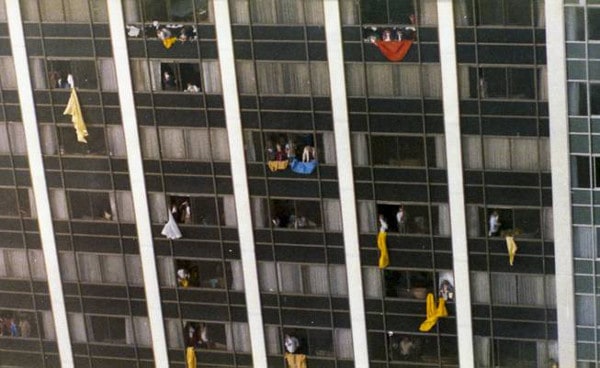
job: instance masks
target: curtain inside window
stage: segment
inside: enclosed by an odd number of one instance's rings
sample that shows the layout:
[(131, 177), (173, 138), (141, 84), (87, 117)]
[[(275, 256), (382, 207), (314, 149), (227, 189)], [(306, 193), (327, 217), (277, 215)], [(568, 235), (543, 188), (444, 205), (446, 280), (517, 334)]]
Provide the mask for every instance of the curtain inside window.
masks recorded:
[(545, 306), (544, 290), (545, 292), (544, 283), (544, 275), (519, 275), (518, 278), (518, 291), (517, 289), (519, 305), (526, 305)]
[(556, 306), (556, 292), (555, 275), (545, 275), (545, 302), (547, 307), (550, 308), (555, 308)]
[(595, 325), (595, 320), (594, 316), (595, 306), (594, 296), (586, 295), (575, 295), (576, 317), (576, 324), (582, 326), (591, 326)]
[(553, 211), (552, 207), (543, 207), (542, 209), (543, 231), (543, 238), (546, 240), (552, 240), (554, 239), (553, 234), (554, 230), (553, 225)]
[(186, 149), (183, 129), (179, 128), (160, 128), (160, 140), (161, 152), (164, 158), (169, 159), (182, 159), (186, 157)]
[(315, 96), (330, 96), (330, 91), (329, 74), (327, 62), (321, 62), (312, 61), (310, 64), (310, 77), (312, 94)]
[(466, 99), (470, 97), (470, 67), (466, 65), (458, 65), (458, 74), (459, 94), (461, 99)]
[(125, 255), (125, 260), (127, 275), (127, 280), (129, 284), (135, 286), (139, 286), (143, 285), (143, 271), (141, 263), (140, 255)]
[(334, 331), (334, 341), (335, 347), (336, 357), (342, 359), (352, 359), (354, 356), (353, 352), (352, 337), (352, 330), (347, 328), (335, 328)]
[(316, 294), (321, 295), (329, 293), (328, 277), (327, 268), (325, 265), (308, 265), (301, 267), (303, 268), (304, 290), (305, 294)]
[(165, 199), (163, 193), (149, 192), (148, 195), (150, 214), (153, 223), (166, 223), (168, 214)]
[(221, 83), (221, 77), (219, 63), (215, 59), (210, 61), (203, 61), (202, 66), (204, 85), (204, 89), (207, 94), (219, 94), (222, 92)]
[(5, 2), (4, 0), (0, 0), (0, 21), (2, 22), (6, 22), (7, 20), (6, 10), (5, 6)]
[(304, 4), (304, 20), (306, 24), (315, 25), (324, 25), (324, 17), (323, 0), (312, 0), (308, 1), (296, 1)]
[(512, 274), (499, 273), (495, 273), (491, 275), (491, 282), (492, 302), (496, 304), (517, 304), (517, 276)]
[(548, 99), (548, 93), (547, 68), (546, 66), (542, 66), (538, 68), (538, 97), (540, 100), (547, 101)]
[(438, 204), (438, 230), (440, 235), (450, 235), (451, 231), (450, 224), (450, 219), (449, 208), (448, 204)]
[(88, 1), (84, 2), (80, 0), (64, 0), (64, 6), (66, 21), (81, 22), (90, 22), (90, 14), (89, 10)]
[(511, 141), (511, 165), (513, 170), (537, 171), (539, 167), (538, 152), (538, 140), (535, 138), (513, 138)]
[(128, 344), (133, 344), (135, 343), (134, 336), (134, 331), (131, 319), (129, 318), (125, 318), (127, 319), (122, 319), (124, 323), (125, 327), (125, 343)]
[(221, 198), (223, 198), (223, 203), (225, 222), (225, 226), (230, 226), (234, 227), (237, 226), (237, 220), (236, 213), (234, 195), (226, 195)]
[(114, 63), (113, 59), (109, 58), (99, 58), (98, 61), (98, 65), (100, 77), (100, 83), (102, 91), (118, 91), (116, 72)]
[(318, 159), (325, 161), (323, 163), (332, 164), (336, 163), (335, 143), (334, 136), (334, 132), (327, 131), (322, 133), (323, 147), (319, 147), (321, 152), (323, 153), (323, 156)]
[(26, 2), (21, 2), (21, 7), (22, 17), (24, 21), (32, 21), (39, 22), (39, 17), (38, 2), (36, 1), (24, 1)]
[[(237, 76), (238, 88), (240, 94), (255, 94), (256, 92), (257, 85), (254, 67), (254, 62), (251, 60), (236, 60), (236, 72)], [(258, 63), (257, 68), (258, 71), (258, 65), (264, 65)]]
[(277, 274), (274, 262), (258, 262), (258, 271), (260, 290), (267, 292), (277, 292)]
[(8, 261), (5, 257), (4, 252), (4, 250), (0, 249), (0, 277), (8, 277), (9, 275), (9, 266)]
[(122, 256), (120, 255), (107, 255), (109, 254), (100, 256), (103, 277), (103, 281), (107, 283), (112, 283), (123, 284), (126, 282), (125, 271)]
[(466, 207), (467, 225), (468, 237), (471, 238), (479, 237), (482, 232), (480, 228), (479, 211), (478, 206), (468, 205)]
[(251, 345), (249, 333), (249, 327), (247, 323), (235, 322), (231, 322), (231, 328), (233, 335), (234, 347), (236, 352), (251, 352)]
[(33, 218), (37, 218), (37, 210), (35, 202), (35, 197), (33, 192), (33, 188), (27, 188), (27, 194), (29, 201), (29, 205), (30, 217)]
[(172, 349), (179, 348), (183, 348), (183, 333), (181, 324), (178, 319), (165, 319), (166, 330), (167, 340), (168, 347)]
[(120, 222), (128, 222), (132, 223), (135, 222), (135, 216), (132, 197), (132, 193), (129, 191), (116, 191), (116, 202), (118, 209), (118, 218)]
[(59, 261), (61, 273), (61, 277), (63, 282), (78, 282), (77, 272), (74, 253), (72, 252), (59, 252)]
[(29, 279), (30, 277), (28, 269), (29, 269), (26, 255), (25, 250), (21, 249), (5, 249), (5, 260), (8, 270), (9, 277), (23, 279)]
[[(226, 129), (218, 128), (210, 128), (211, 140), (211, 148), (213, 161), (230, 161), (230, 156), (228, 140), (227, 131)], [(242, 149), (242, 147), (239, 148)]]
[(122, 126), (118, 125), (107, 125), (106, 129), (108, 137), (108, 142), (111, 156), (120, 157), (126, 157), (127, 155), (125, 139)]
[(40, 0), (39, 2), (40, 8), (40, 12), (42, 17), (42, 21), (47, 22), (64, 22), (64, 15), (62, 0)]
[(345, 265), (335, 265), (331, 264), (333, 265), (329, 265), (329, 277), (330, 293), (333, 295), (337, 295), (344, 296), (348, 295), (348, 286), (346, 273), (346, 269)]
[(299, 264), (278, 263), (279, 275), (279, 285), (281, 293), (302, 293), (302, 276)]
[(172, 258), (168, 257), (157, 257), (157, 263), (158, 269), (159, 279), (161, 286), (165, 286), (176, 287), (176, 275)]
[(394, 81), (400, 77), (394, 79), (393, 72), (393, 65), (389, 63), (381, 64), (373, 63), (369, 63), (366, 65), (367, 71), (367, 81), (368, 95), (373, 97), (377, 96), (386, 97), (394, 96)]
[(539, 142), (540, 165), (540, 170), (548, 172), (551, 170), (550, 155), (550, 147), (549, 138), (544, 138), (540, 137), (538, 142)]
[(68, 319), (68, 326), (71, 339), (74, 342), (81, 342), (85, 343), (87, 340), (86, 331), (83, 314), (81, 313), (68, 313), (67, 317)]
[(376, 205), (374, 201), (358, 201), (358, 208), (359, 222), (360, 232), (365, 233), (377, 232), (376, 219), (377, 216), (376, 211)]
[[(150, 80), (153, 92), (154, 91), (158, 91), (162, 90), (161, 81), (162, 77), (161, 76), (161, 61), (157, 60), (151, 60), (149, 61), (150, 73)], [(145, 76), (147, 80), (147, 72)]]
[(467, 135), (462, 135), (463, 158), (463, 162), (465, 169), (481, 169), (483, 165), (482, 164), (482, 155), (481, 140), (479, 136)]
[(283, 80), (283, 91), (285, 94), (304, 95), (310, 95), (310, 83), (306, 82), (310, 80), (308, 64), (303, 63), (282, 63), (281, 68)]
[(573, 227), (573, 252), (575, 258), (579, 258), (594, 259), (594, 246), (593, 233), (592, 228), (586, 227)]
[(342, 231), (341, 209), (339, 200), (332, 200), (326, 199), (321, 203), (323, 203), (324, 215), (324, 222), (326, 231), (330, 231), (335, 232)]
[(348, 96), (365, 96), (365, 84), (364, 63), (345, 63), (345, 74), (347, 93)]
[(352, 154), (353, 164), (356, 166), (364, 166), (369, 164), (369, 150), (367, 142), (367, 135), (363, 133), (352, 133), (351, 138)]
[(80, 280), (84, 282), (95, 282), (102, 283), (102, 275), (98, 255), (94, 254), (86, 253), (78, 253), (79, 267), (79, 272)]
[(140, 127), (139, 132), (140, 132), (140, 136), (142, 155), (145, 158), (155, 159), (159, 158), (159, 151), (158, 136), (155, 128), (151, 127)]
[(231, 20), (232, 24), (248, 24), (250, 20), (249, 7), (248, 9), (249, 4), (249, 0), (229, 0), (230, 8), (230, 12)]
[(139, 9), (137, 0), (123, 0), (123, 6), (125, 18), (126, 23), (132, 23), (141, 22), (141, 18), (139, 13)]
[(376, 267), (362, 267), (363, 285), (365, 298), (373, 298), (377, 299), (381, 298), (382, 294), (382, 290), (381, 271)]
[(208, 129), (187, 129), (186, 132), (187, 154), (187, 158), (201, 161), (210, 162), (211, 160), (210, 142), (208, 133)]
[(139, 346), (151, 346), (152, 344), (151, 334), (148, 317), (133, 317), (133, 326), (135, 331), (136, 343)]
[(422, 25), (438, 25), (437, 10), (437, 5), (436, 0), (420, 0), (419, 5), (420, 5), (419, 24)]
[(490, 302), (490, 286), (487, 272), (470, 272), (470, 282), (472, 302), (474, 303), (489, 304)]
[(65, 220), (69, 218), (67, 207), (66, 196), (65, 190), (61, 189), (50, 188), (49, 191), (50, 203), (52, 215), (53, 219)]
[(484, 160), (486, 169), (510, 169), (510, 143), (508, 138), (502, 138), (484, 137)]
[(240, 291), (244, 290), (243, 274), (242, 263), (240, 260), (231, 260), (230, 262), (232, 282), (231, 285), (231, 290)]
[[(42, 153), (45, 155), (55, 155), (58, 151), (58, 145), (56, 133), (54, 125), (40, 124), (39, 126), (41, 143)], [(2, 146), (2, 143), (0, 143), (0, 146)], [(0, 151), (2, 151), (1, 147)]]
[(10, 140), (11, 150), (14, 155), (26, 155), (27, 151), (25, 137), (24, 127), (22, 123), (8, 122), (8, 132)]
[(422, 64), (421, 67), (423, 94), (424, 97), (441, 98), (442, 96), (442, 90), (441, 71), (440, 64)]
[[(8, 135), (8, 130), (7, 123), (3, 122), (0, 122), (0, 153), (5, 154), (9, 154), (10, 152), (10, 145)], [(43, 147), (43, 143), (42, 141), (42, 145)]]
[(46, 281), (47, 278), (45, 266), (43, 254), (42, 250), (28, 249), (29, 260), (29, 264), (31, 271), (31, 275), (33, 279)]
[(446, 157), (445, 140), (444, 136), (439, 136), (439, 135), (434, 137), (435, 147), (435, 163), (430, 163), (430, 165), (434, 164), (436, 168), (446, 168)]
[(266, 345), (268, 355), (277, 355), (281, 354), (280, 346), (281, 340), (278, 326), (268, 325), (264, 326)]
[(354, 0), (340, 0), (341, 20), (343, 25), (351, 25), (358, 24), (358, 2)]
[(273, 24), (277, 23), (277, 9), (275, 0), (250, 0), (252, 22), (258, 24)]
[(151, 87), (149, 75), (148, 66), (146, 60), (134, 60), (136, 59), (130, 61), (131, 69), (131, 75), (134, 89), (136, 92), (145, 91), (150, 91)]
[(43, 337), (45, 340), (49, 340), (56, 341), (56, 336), (54, 324), (52, 311), (48, 310), (49, 311), (40, 311), (41, 320), (43, 328)]
[(474, 336), (474, 350), (475, 362), (477, 367), (486, 368), (491, 367), (491, 346), (489, 337), (478, 336)]
[(266, 204), (264, 198), (252, 197), (251, 200), (252, 215), (254, 220), (254, 223), (257, 228), (263, 228), (268, 227), (268, 220)]
[(279, 0), (275, 3), (277, 11), (277, 18), (276, 23), (291, 24), (300, 24), (304, 23), (304, 14), (302, 5), (305, 1), (291, 0)]
[[(392, 64), (393, 70), (394, 96), (413, 97), (421, 97), (421, 68), (417, 65), (403, 64)], [(438, 78), (440, 78), (439, 82), (441, 85), (441, 70)], [(435, 76), (434, 79), (431, 83), (435, 83)], [(390, 78), (389, 74), (386, 78)], [(429, 82), (429, 77), (426, 78)], [(371, 89), (369, 89), (370, 93)]]
[(34, 89), (46, 89), (47, 87), (46, 80), (45, 63), (44, 59), (38, 58), (29, 58), (29, 66), (31, 75), (31, 79)]

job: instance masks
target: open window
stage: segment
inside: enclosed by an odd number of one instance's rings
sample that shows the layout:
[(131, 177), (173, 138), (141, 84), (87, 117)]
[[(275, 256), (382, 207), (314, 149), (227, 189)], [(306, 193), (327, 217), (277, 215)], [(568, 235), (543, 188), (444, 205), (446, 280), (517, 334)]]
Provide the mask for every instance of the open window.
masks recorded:
[(195, 63), (160, 63), (160, 74), (161, 78), (160, 81), (161, 90), (166, 91), (176, 91), (197, 92), (201, 92), (201, 77), (199, 64)]
[[(285, 328), (283, 329), (284, 343), (284, 347), (286, 336), (298, 342), (294, 345), (295, 349), (294, 353), (299, 354), (305, 354), (320, 357), (334, 357), (334, 344), (333, 335), (331, 330), (313, 329)], [(285, 349), (287, 350), (292, 346), (289, 346)]]
[(175, 264), (178, 281), (180, 286), (186, 287), (182, 281), (183, 279), (188, 278), (187, 287), (192, 287), (218, 289), (232, 288), (233, 276), (230, 262), (225, 262), (225, 271), (221, 261), (211, 261), (180, 259), (176, 259)]
[(218, 225), (217, 209), (214, 197), (201, 197), (179, 196), (172, 195), (169, 199), (170, 205), (169, 210), (178, 223), (208, 225), (213, 226)]
[[(185, 321), (183, 327), (183, 338), (185, 346), (212, 350), (233, 350), (232, 347), (231, 335), (227, 330), (227, 326), (222, 323), (211, 323), (192, 321)], [(241, 338), (238, 333), (234, 338)]]
[(384, 278), (386, 294), (386, 297), (416, 299), (425, 299), (427, 294), (428, 293), (433, 291), (434, 285), (434, 280), (432, 272), (420, 271), (396, 270), (384, 269)]
[(161, 21), (188, 22), (202, 22), (208, 20), (208, 0), (167, 0), (163, 1), (147, 0), (142, 0), (145, 22), (151, 22), (156, 20)]
[(306, 229), (312, 229), (321, 228), (322, 225), (320, 205), (318, 201), (298, 200), (271, 200), (271, 220), (273, 228)]
[[(487, 212), (482, 206), (479, 210), (480, 221), (480, 236), (488, 235), (492, 237), (501, 236), (504, 231), (520, 229), (520, 233), (517, 237), (524, 238), (540, 238), (542, 229), (540, 213), (540, 209), (514, 208), (488, 208)], [(486, 233), (482, 232), (485, 228)]]
[(2, 336), (8, 336), (14, 338), (34, 338), (38, 337), (37, 321), (33, 313), (10, 310), (0, 310), (0, 318), (3, 322), (2, 331)]
[(479, 22), (480, 25), (504, 25), (527, 26), (532, 25), (532, 5), (536, 2), (517, 0), (476, 0), (478, 4)]
[(70, 73), (73, 76), (75, 87), (82, 89), (97, 89), (98, 87), (97, 75), (95, 61), (89, 60), (48, 60), (48, 69), (49, 71), (48, 80), (50, 88), (57, 89), (66, 89), (70, 88), (67, 78)]
[[(388, 231), (394, 232), (398, 232), (402, 234), (428, 234), (430, 230), (429, 211), (428, 206), (422, 205), (388, 204), (379, 204), (377, 207), (378, 214), (383, 215), (387, 222), (388, 226)], [(439, 219), (437, 207), (432, 206), (433, 223), (432, 225), (435, 233), (439, 233), (438, 219)]]
[(110, 221), (113, 219), (113, 212), (112, 205), (109, 193), (103, 192), (75, 191), (67, 191), (68, 200), (69, 200), (72, 219), (91, 220), (98, 220), (100, 219)]
[(100, 128), (88, 127), (87, 130), (89, 134), (87, 138), (87, 143), (81, 143), (77, 141), (77, 135), (72, 125), (70, 126), (58, 126), (60, 141), (60, 153), (68, 155), (105, 155), (107, 154), (104, 128)]

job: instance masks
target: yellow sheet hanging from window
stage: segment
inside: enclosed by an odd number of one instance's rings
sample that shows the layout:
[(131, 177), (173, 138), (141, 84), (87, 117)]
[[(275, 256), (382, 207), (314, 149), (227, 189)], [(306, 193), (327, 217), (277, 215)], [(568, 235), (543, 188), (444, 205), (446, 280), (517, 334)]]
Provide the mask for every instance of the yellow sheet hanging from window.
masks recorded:
[(72, 88), (70, 98), (64, 111), (62, 115), (70, 115), (72, 116), (71, 120), (73, 124), (76, 131), (77, 137), (77, 141), (83, 143), (87, 143), (86, 137), (88, 136), (87, 128), (85, 123), (75, 88)]
[(382, 269), (386, 268), (389, 264), (389, 256), (388, 252), (386, 239), (388, 234), (384, 231), (380, 231), (378, 234), (377, 239), (377, 246), (380, 252), (379, 263), (379, 268)]

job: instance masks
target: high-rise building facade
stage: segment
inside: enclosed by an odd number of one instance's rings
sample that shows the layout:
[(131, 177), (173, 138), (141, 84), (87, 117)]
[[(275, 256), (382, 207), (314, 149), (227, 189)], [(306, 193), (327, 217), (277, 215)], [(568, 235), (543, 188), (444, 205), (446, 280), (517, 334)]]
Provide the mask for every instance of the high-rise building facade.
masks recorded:
[(598, 186), (596, 127), (600, 91), (596, 61), (600, 27), (600, 2), (589, 0), (20, 0), (0, 0), (0, 367), (186, 367), (190, 346), (201, 367), (284, 367), (301, 358), (311, 367), (596, 367), (598, 363), (596, 277), (597, 242), (595, 190)]

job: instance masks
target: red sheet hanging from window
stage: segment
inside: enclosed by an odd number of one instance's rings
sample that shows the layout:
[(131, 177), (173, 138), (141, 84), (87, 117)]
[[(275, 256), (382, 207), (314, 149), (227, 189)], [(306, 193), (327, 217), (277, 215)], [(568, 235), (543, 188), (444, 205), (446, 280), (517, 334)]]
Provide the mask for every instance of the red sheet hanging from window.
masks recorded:
[(388, 60), (393, 61), (401, 61), (409, 51), (413, 43), (413, 40), (395, 40), (389, 41), (375, 40), (373, 43), (378, 47), (381, 52)]

